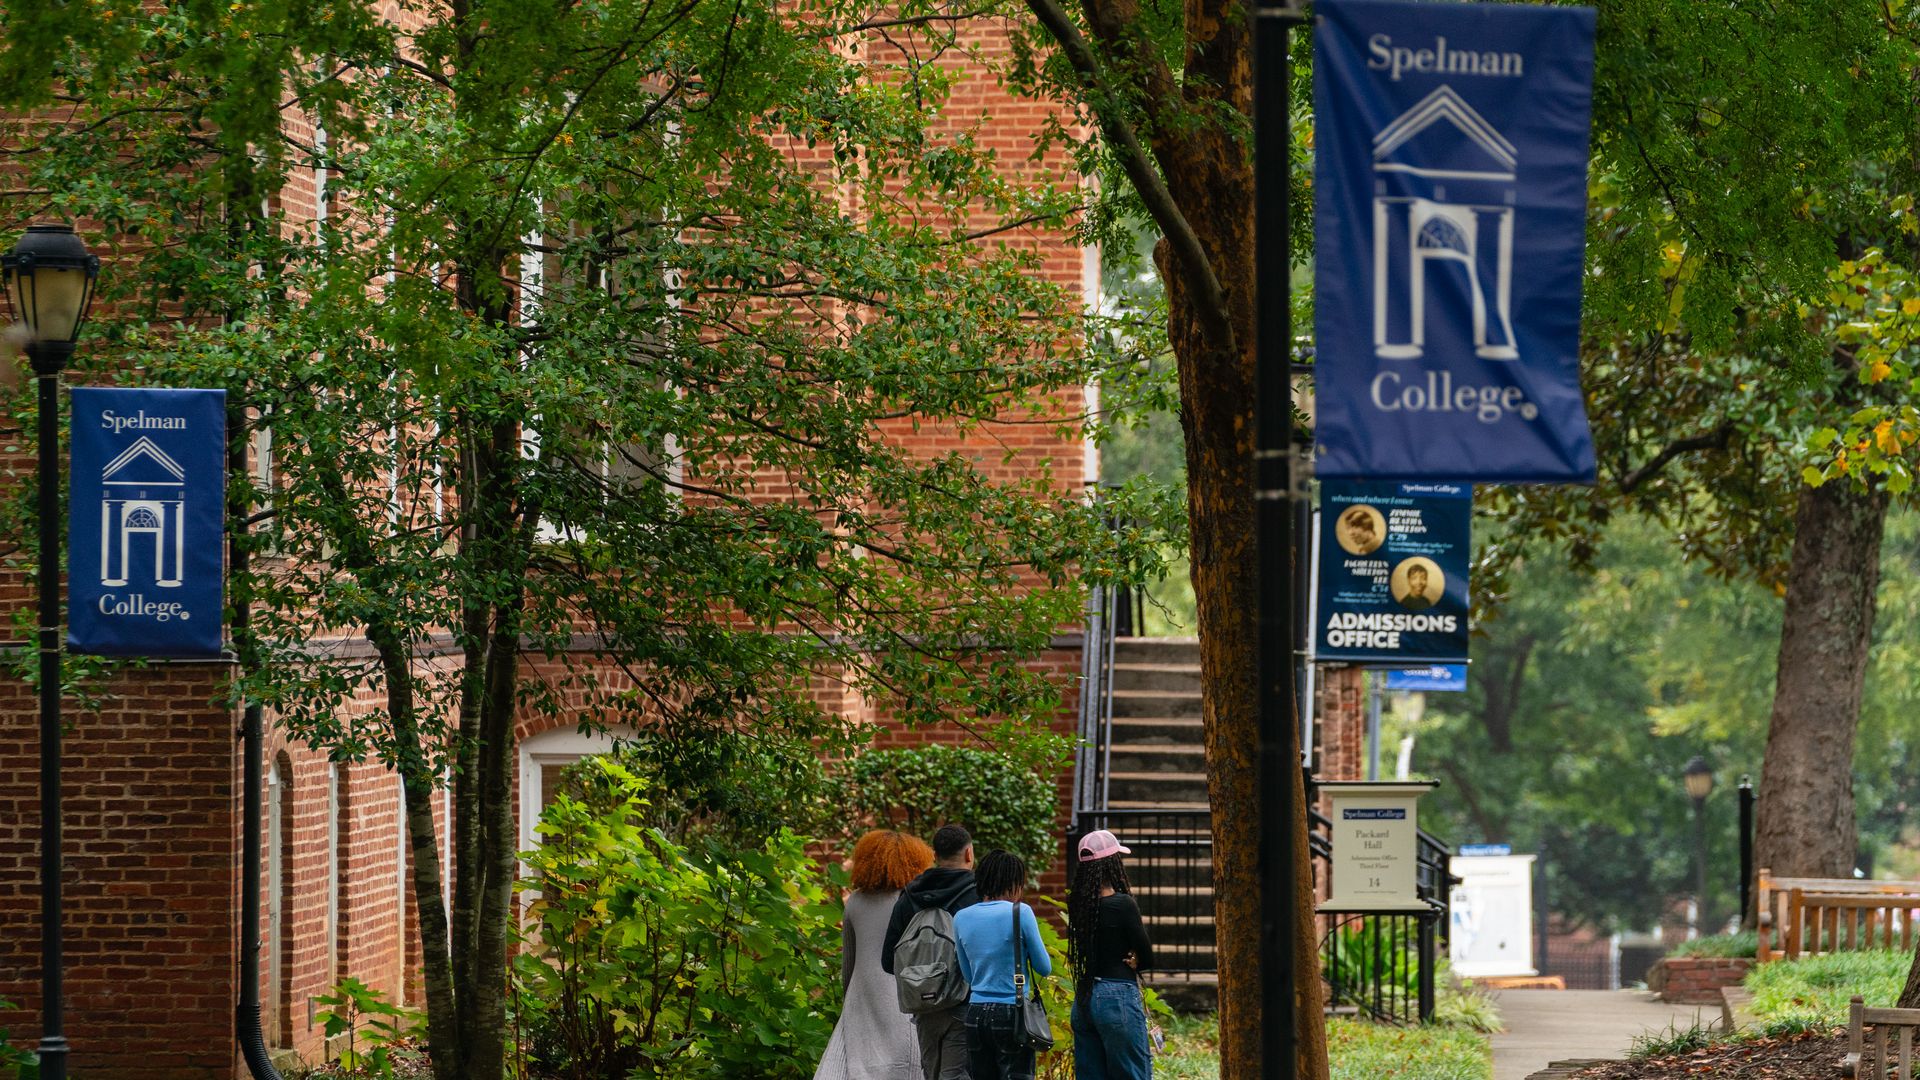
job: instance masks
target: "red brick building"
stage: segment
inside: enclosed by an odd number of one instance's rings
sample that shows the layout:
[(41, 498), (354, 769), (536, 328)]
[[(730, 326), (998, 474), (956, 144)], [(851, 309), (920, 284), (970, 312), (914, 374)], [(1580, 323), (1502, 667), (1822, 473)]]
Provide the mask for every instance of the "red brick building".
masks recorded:
[[(238, 714), (214, 704), (232, 671), (226, 663), (157, 663), (115, 676), (98, 702), (67, 701), (64, 758), (68, 1034), (75, 1077), (214, 1080), (243, 1076), (233, 1033), (238, 994), (242, 761)], [(274, 730), (269, 717), (262, 863), (261, 998), (269, 1045), (313, 1062), (327, 1053), (314, 1000), (349, 974), (398, 1000), (418, 1003), (419, 949), (398, 778), (379, 764), (339, 764)], [(32, 1046), (39, 997), (38, 742), (34, 695), (25, 683), (0, 679), (0, 995), (18, 1008), (0, 1012), (0, 1026), (18, 1046)], [(890, 433), (903, 444), (931, 452), (959, 449), (974, 455), (997, 480), (1046, 474), (1067, 485), (1093, 479), (1093, 451), (1044, 424), (965, 433), (900, 419)], [(980, 137), (1009, 169), (1063, 168), (1061, 155), (1030, 163), (1032, 140), (1050, 118), (1047, 106), (1009, 96), (962, 51), (952, 53), (962, 78), (945, 115), (954, 132), (984, 121)], [(525, 722), (519, 731), (519, 799), (523, 839), (557, 768), (608, 745), (611, 737), (583, 736), (565, 717)], [(1044, 251), (1046, 277), (1091, 292), (1098, 282), (1096, 257), (1062, 234), (1029, 228), (1005, 238)], [(1072, 682), (1080, 665), (1076, 628), (1063, 626), (1055, 648), (1034, 661), (1062, 685), (1061, 731), (1074, 731)], [(300, 173), (278, 199), (297, 221), (327, 212), (321, 177)], [(22, 568), (0, 564), (0, 613), (11, 615), (33, 603), (33, 584)], [(1003, 27), (983, 24), (971, 32), (975, 56), (1004, 58), (1010, 47)], [(837, 710), (863, 719), (874, 718), (867, 702), (822, 684)], [(882, 743), (967, 737), (957, 729), (887, 734)], [(30, 461), (0, 457), (1, 484), (27, 475)], [(1082, 393), (1061, 395), (1063, 415), (1083, 409)], [(0, 639), (0, 649), (24, 649), (25, 641)], [(1062, 775), (1063, 824), (1069, 777)]]

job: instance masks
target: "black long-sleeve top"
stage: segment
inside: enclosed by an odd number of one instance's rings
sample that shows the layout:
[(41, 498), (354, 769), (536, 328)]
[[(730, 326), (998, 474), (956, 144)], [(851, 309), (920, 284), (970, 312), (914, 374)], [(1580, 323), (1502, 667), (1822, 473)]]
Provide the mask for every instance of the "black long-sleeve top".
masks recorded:
[[(1138, 972), (1152, 967), (1151, 947), (1137, 904), (1130, 894), (1116, 893), (1100, 899), (1092, 956), (1089, 963), (1092, 978), (1137, 980)], [(1135, 958), (1135, 965), (1126, 964), (1125, 958), (1129, 953)], [(1085, 973), (1075, 972), (1084, 981)]]

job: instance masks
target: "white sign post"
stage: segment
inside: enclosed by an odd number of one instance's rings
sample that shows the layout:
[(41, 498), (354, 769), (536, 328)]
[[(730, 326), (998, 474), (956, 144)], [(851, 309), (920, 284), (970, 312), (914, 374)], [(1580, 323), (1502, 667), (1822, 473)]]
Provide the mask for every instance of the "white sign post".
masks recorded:
[(1331, 801), (1331, 881), (1329, 898), (1318, 906), (1321, 912), (1367, 913), (1424, 912), (1432, 908), (1417, 895), (1418, 798), (1434, 786), (1433, 782), (1360, 783), (1329, 782), (1319, 786)]
[(1533, 908), (1531, 888), (1535, 854), (1505, 855), (1457, 855), (1451, 861), (1451, 872), (1462, 881), (1451, 892), (1450, 957), (1454, 973), (1466, 978), (1537, 975), (1533, 956)]

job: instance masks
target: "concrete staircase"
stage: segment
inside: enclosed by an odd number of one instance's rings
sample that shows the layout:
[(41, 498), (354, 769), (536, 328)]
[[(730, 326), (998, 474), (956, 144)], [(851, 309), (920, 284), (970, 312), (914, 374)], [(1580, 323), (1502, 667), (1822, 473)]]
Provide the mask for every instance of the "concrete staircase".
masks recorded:
[(1112, 730), (1107, 808), (1118, 811), (1185, 811), (1162, 819), (1149, 814), (1129, 815), (1114, 824), (1133, 854), (1127, 859), (1132, 886), (1153, 942), (1159, 966), (1191, 969), (1193, 974), (1150, 976), (1150, 982), (1165, 995), (1210, 998), (1215, 985), (1211, 847), (1204, 820), (1192, 813), (1209, 809), (1205, 770), (1198, 641), (1191, 638), (1123, 638), (1116, 641), (1112, 674)]

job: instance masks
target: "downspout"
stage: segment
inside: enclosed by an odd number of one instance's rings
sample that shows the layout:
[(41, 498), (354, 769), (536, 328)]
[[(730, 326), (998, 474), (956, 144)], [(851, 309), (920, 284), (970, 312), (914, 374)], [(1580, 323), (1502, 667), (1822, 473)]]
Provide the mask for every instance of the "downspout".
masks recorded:
[[(240, 734), (243, 759), (243, 811), (239, 997), (235, 1009), (235, 1033), (244, 1062), (253, 1080), (283, 1080), (271, 1062), (262, 1027), (259, 995), (262, 819), (264, 739), (263, 708), (257, 701), (245, 704)], [(243, 670), (258, 660), (250, 635), (250, 597), (238, 596), (234, 602), (233, 629), (236, 652)], [(247, 439), (231, 433), (246, 431), (245, 409), (230, 397), (228, 416), (229, 445), (228, 474), (245, 472)], [(250, 559), (246, 543), (249, 506), (238, 507), (229, 534), (229, 568), (236, 579), (245, 573)]]
[(245, 1063), (254, 1080), (282, 1080), (271, 1061), (262, 1030), (259, 988), (262, 817), (263, 729), (262, 708), (257, 702), (246, 705), (242, 733), (244, 761), (243, 812), (240, 995), (236, 1010), (236, 1034)]

